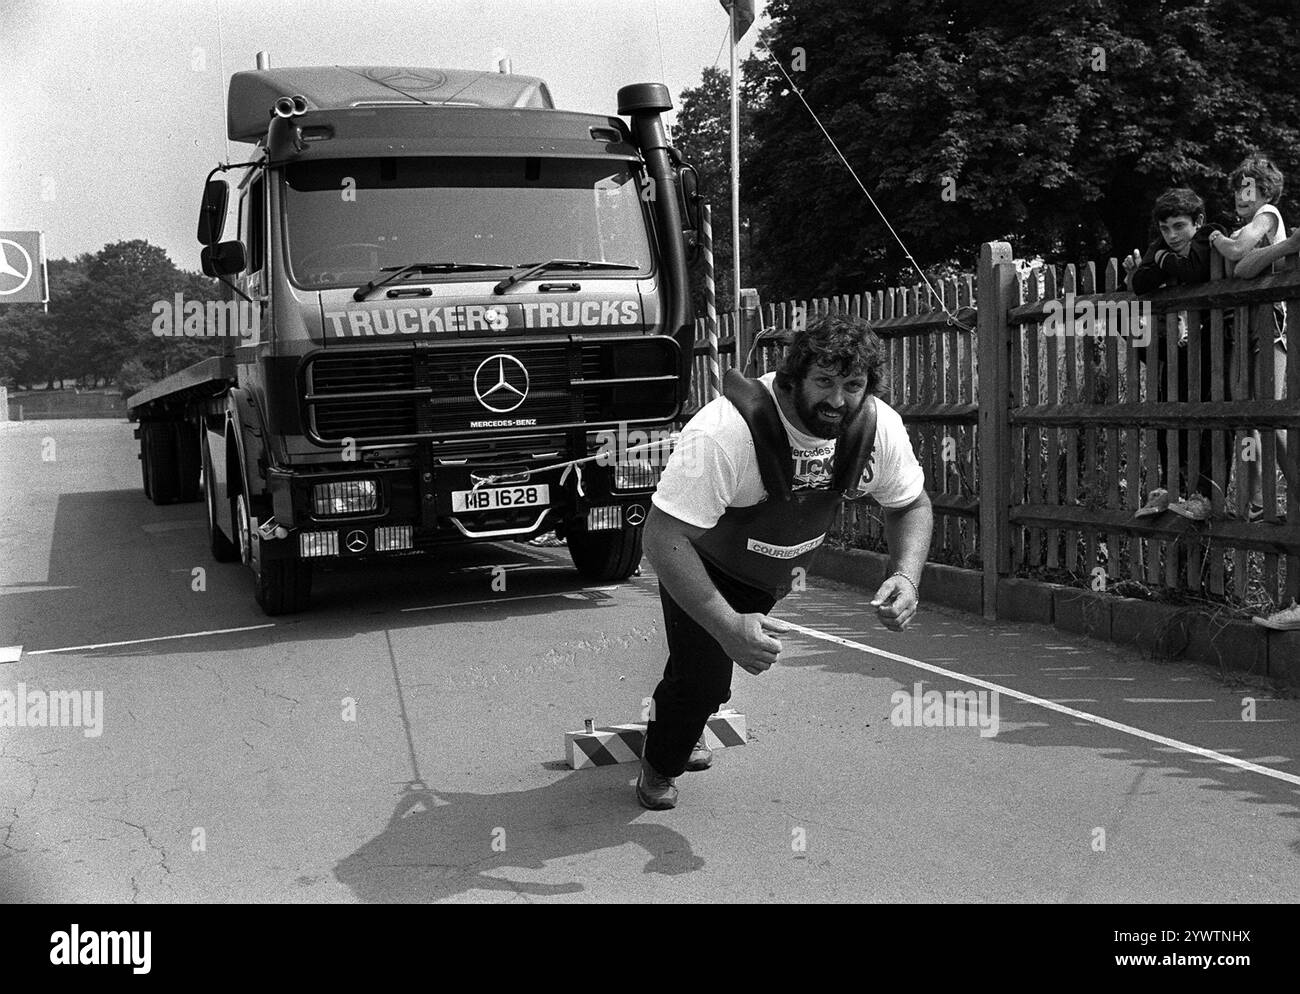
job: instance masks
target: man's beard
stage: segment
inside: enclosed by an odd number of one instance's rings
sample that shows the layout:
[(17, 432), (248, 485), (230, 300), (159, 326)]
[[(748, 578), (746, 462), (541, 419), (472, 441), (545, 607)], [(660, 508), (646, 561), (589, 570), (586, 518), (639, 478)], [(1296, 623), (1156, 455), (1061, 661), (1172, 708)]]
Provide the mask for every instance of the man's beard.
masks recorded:
[[(837, 410), (824, 403), (814, 406), (806, 395), (803, 384), (796, 384), (794, 392), (795, 409), (800, 419), (815, 437), (830, 439), (836, 439), (842, 434), (845, 424), (856, 410), (858, 405), (847, 403)], [(838, 413), (840, 417), (828, 419), (822, 416), (822, 412)]]

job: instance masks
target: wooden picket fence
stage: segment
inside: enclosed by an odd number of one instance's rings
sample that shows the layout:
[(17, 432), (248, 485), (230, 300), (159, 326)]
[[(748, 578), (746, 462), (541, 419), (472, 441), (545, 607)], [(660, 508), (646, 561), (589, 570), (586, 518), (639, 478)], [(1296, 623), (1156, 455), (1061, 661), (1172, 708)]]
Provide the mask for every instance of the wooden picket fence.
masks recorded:
[[(723, 370), (743, 361), (759, 330), (788, 331), (799, 308), (811, 319), (824, 313), (849, 313), (867, 318), (888, 347), (889, 365), (881, 393), (907, 426), (937, 516), (930, 560), (983, 570), (985, 616), (995, 617), (997, 578), (1016, 575), (1071, 576), (1095, 589), (1124, 590), (1125, 583), (1283, 605), (1300, 593), (1300, 487), (1285, 487), (1285, 519), (1276, 515), (1280, 475), (1297, 480), (1296, 442), (1281, 453), (1276, 433), (1300, 426), (1300, 362), (1288, 363), (1282, 401), (1260, 386), (1249, 400), (1246, 350), (1229, 348), (1225, 327), (1271, 344), (1274, 301), (1287, 301), (1287, 340), (1300, 342), (1300, 271), (1293, 257), (1274, 274), (1251, 280), (1225, 279), (1220, 259), (1209, 284), (1161, 291), (1150, 299), (1149, 354), (1158, 354), (1160, 337), (1176, 344), (1183, 328), (1187, 344), (1166, 346), (1167, 397), (1176, 398), (1180, 363), (1188, 364), (1188, 400), (1157, 400), (1157, 362), (1141, 363), (1130, 339), (1144, 332), (1116, 320), (1119, 310), (1137, 302), (1121, 285), (1118, 263), (1110, 259), (1099, 289), (1094, 266), (1041, 267), (1022, 279), (1006, 242), (982, 245), (977, 275), (932, 282), (947, 310), (921, 285), (846, 296), (770, 304), (742, 316), (720, 315), (718, 352)], [(1180, 468), (1197, 480), (1200, 432), (1212, 431), (1212, 477), (1232, 480), (1226, 492), (1211, 493), (1213, 520), (1197, 523), (1170, 513), (1137, 519), (1133, 514), (1156, 485), (1178, 493)], [(870, 500), (844, 504), (836, 536), (852, 544), (878, 548), (883, 541), (882, 511)], [(1243, 453), (1263, 467), (1264, 518), (1249, 523)], [(707, 343), (703, 321), (697, 323), (693, 404), (708, 402)], [(747, 372), (755, 376), (774, 368), (783, 349), (778, 342), (760, 337)], [(1263, 347), (1250, 358), (1258, 384), (1273, 384), (1274, 350)], [(1201, 328), (1210, 335), (1211, 396), (1200, 397)], [(1066, 305), (1068, 293), (1077, 309), (1109, 316), (1085, 326)], [(1164, 479), (1158, 479), (1157, 435), (1163, 432), (1168, 456)], [(1187, 432), (1188, 467), (1179, 467), (1179, 432)], [(1250, 440), (1252, 429), (1261, 432), (1258, 449)]]

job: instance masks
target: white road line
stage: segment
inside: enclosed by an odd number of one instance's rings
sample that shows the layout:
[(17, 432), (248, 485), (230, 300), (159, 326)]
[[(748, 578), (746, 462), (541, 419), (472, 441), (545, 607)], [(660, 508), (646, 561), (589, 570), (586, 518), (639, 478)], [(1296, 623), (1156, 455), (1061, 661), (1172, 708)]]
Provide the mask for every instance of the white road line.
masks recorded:
[(501, 603), (533, 599), (562, 597), (581, 592), (602, 592), (616, 590), (617, 586), (602, 586), (604, 587), (581, 588), (571, 591), (559, 591), (547, 593), (506, 597), (405, 608), (401, 609), (402, 613)]
[(39, 650), (27, 652), (24, 655), (29, 656), (114, 647), (179, 639), (193, 638), (258, 630), (276, 626), (274, 622), (259, 625), (146, 638), (140, 639)]
[(921, 661), (786, 621), (790, 628), (815, 638), (919, 668), (957, 681), (981, 687), (1015, 699), (1194, 755), (1200, 756), (1221, 764), (1260, 774), (1300, 787), (1300, 775), (1291, 774), (1235, 758), (1222, 753), (1163, 736), (1132, 726), (1058, 704), (1048, 700)]
[(1215, 703), (1214, 699), (1175, 699), (1153, 698), (1124, 698), (1125, 703), (1168, 704)]

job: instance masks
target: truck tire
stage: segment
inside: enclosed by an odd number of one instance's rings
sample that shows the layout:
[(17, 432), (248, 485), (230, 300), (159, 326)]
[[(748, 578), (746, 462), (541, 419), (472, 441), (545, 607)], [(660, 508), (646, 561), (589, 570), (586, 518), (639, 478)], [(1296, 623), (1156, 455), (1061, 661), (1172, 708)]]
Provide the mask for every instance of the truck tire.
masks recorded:
[(299, 613), (310, 605), (312, 573), (310, 563), (293, 559), (261, 561), (260, 567), (254, 570), (255, 598), (267, 616)]
[(147, 422), (142, 427), (142, 452), (147, 494), (155, 505), (165, 505), (173, 503), (180, 499), (181, 483), (177, 459), (176, 422)]
[(217, 518), (215, 489), (212, 484), (211, 457), (206, 441), (201, 444), (205, 500), (207, 510), (210, 552), (214, 560), (220, 563), (238, 562), (240, 558), (240, 551), (237, 541), (230, 539), (221, 530)]
[(583, 578), (596, 581), (621, 581), (627, 579), (639, 565), (642, 555), (642, 528), (636, 528), (593, 532), (574, 530), (567, 535), (567, 543), (573, 563)]
[(310, 604), (312, 577), (311, 563), (295, 559), (267, 559), (254, 553), (252, 544), (260, 540), (253, 534), (246, 501), (242, 493), (232, 499), (232, 515), (240, 532), (239, 557), (248, 564), (253, 574), (255, 599), (266, 615), (273, 616), (296, 613), (305, 610)]
[(174, 424), (175, 452), (175, 461), (177, 476), (177, 502), (196, 502), (202, 498), (200, 487), (201, 456), (199, 433), (194, 425), (186, 422), (179, 422)]

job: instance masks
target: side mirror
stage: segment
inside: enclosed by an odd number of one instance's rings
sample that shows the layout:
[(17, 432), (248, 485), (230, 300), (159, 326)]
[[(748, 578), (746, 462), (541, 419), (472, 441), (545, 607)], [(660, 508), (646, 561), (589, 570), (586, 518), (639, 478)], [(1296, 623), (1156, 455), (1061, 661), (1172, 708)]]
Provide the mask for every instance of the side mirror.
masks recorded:
[(206, 182), (200, 210), (197, 229), (197, 238), (200, 244), (210, 246), (219, 242), (224, 228), (229, 196), (229, 187), (223, 179), (212, 179)]
[(701, 195), (698, 188), (699, 184), (698, 174), (694, 167), (687, 163), (681, 163), (678, 186), (680, 202), (679, 206), (684, 228), (689, 231), (699, 230), (701, 222)]
[(201, 253), (201, 267), (204, 274), (210, 277), (219, 277), (241, 273), (246, 267), (245, 254), (243, 244), (238, 241), (226, 241), (205, 247)]

